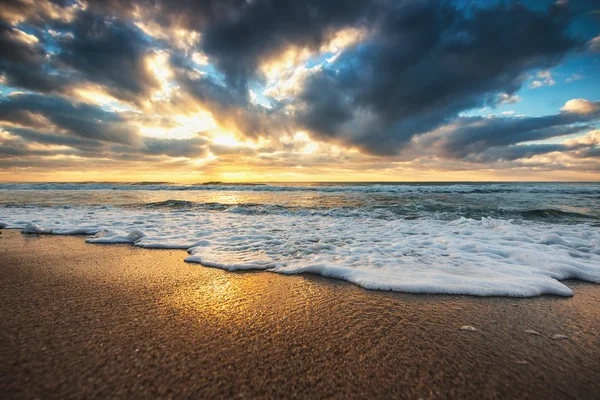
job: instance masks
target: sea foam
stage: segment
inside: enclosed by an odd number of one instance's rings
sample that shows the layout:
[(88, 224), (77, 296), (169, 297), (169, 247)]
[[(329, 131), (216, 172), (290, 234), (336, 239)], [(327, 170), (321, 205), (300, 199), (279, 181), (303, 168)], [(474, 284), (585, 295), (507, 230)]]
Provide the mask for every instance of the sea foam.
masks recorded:
[(188, 250), (187, 262), (229, 270), (259, 269), (282, 274), (312, 273), (345, 280), (368, 289), (387, 290), (417, 293), (461, 294), (483, 296), (510, 296), (523, 297), (547, 294), (570, 296), (573, 292), (560, 281), (571, 278), (600, 283), (600, 234), (598, 229), (588, 224), (565, 225), (514, 221), (490, 218), (473, 219), (463, 218), (450, 221), (431, 219), (408, 220), (402, 219), (389, 220), (363, 217), (341, 218), (322, 215), (276, 214), (260, 215), (200, 210), (148, 208), (132, 209), (113, 207), (86, 206), (82, 207), (10, 207), (10, 213), (0, 207), (0, 227), (23, 229), (23, 233), (79, 234), (96, 235), (87, 239), (89, 243), (127, 243), (146, 248), (176, 248)]

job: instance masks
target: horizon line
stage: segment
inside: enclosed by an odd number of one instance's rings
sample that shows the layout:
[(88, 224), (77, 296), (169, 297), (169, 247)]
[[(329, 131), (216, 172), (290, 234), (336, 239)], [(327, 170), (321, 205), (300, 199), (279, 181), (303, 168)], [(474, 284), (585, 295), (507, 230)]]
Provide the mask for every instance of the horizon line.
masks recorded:
[(522, 180), (523, 181), (503, 180), (488, 181), (482, 180), (472, 180), (438, 181), (434, 180), (428, 181), (348, 181), (210, 181), (198, 182), (164, 181), (0, 181), (0, 184), (135, 184), (158, 185), (204, 185), (208, 186), (213, 185), (250, 185), (273, 184), (370, 184), (421, 184), (425, 183), (434, 184), (476, 183), (552, 183), (600, 183), (600, 180), (595, 181), (581, 180), (568, 181), (560, 180), (534, 181)]

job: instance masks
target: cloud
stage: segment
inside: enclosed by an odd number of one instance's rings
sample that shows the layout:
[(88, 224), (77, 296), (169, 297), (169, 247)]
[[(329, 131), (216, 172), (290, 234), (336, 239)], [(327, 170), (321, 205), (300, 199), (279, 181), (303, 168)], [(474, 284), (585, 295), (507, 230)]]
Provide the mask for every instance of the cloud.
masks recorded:
[(218, 66), (225, 74), (227, 82), (231, 89), (245, 93), (248, 79), (254, 76), (261, 60), (269, 59), (289, 47), (309, 48), (317, 49), (337, 31), (344, 27), (358, 24), (360, 19), (365, 18), (378, 7), (379, 1), (359, 0), (342, 4), (337, 0), (308, 0), (297, 2), (291, 2), (284, 0), (246, 2), (237, 12), (210, 25), (203, 31), (201, 45), (204, 52), (215, 61)]
[[(510, 161), (555, 152), (567, 152), (576, 157), (575, 151), (581, 151), (585, 148), (592, 148), (598, 145), (598, 136), (595, 130), (590, 131), (594, 121), (600, 119), (600, 102), (595, 103), (580, 99), (575, 103), (581, 103), (596, 109), (585, 113), (571, 111), (563, 107), (559, 113), (538, 117), (498, 117), (494, 116), (482, 117), (462, 117), (422, 135), (414, 137), (407, 148), (400, 155), (401, 159), (406, 161), (430, 156), (438, 159), (457, 160), (478, 163), (493, 163), (501, 161)], [(585, 135), (565, 140), (559, 144), (555, 143), (557, 137), (577, 134), (588, 131)], [(546, 143), (547, 139), (554, 139), (552, 143)]]
[(565, 145), (573, 147), (576, 147), (580, 145), (591, 146), (600, 146), (600, 130), (593, 130), (580, 137), (566, 140), (564, 142)]
[(88, 104), (69, 101), (61, 97), (53, 95), (18, 94), (0, 100), (0, 122), (10, 123), (25, 127), (39, 127), (41, 122), (48, 121), (59, 131), (82, 138), (108, 142), (133, 144), (138, 140), (137, 130), (130, 126), (119, 114)]
[(560, 110), (571, 113), (584, 114), (592, 114), (597, 113), (600, 109), (600, 102), (594, 102), (584, 99), (571, 99), (565, 103), (565, 105)]
[(105, 146), (105, 144), (100, 141), (91, 139), (85, 139), (77, 137), (55, 134), (47, 132), (42, 133), (41, 131), (30, 128), (8, 127), (10, 128), (3, 128), (12, 135), (19, 137), (26, 141), (46, 145), (53, 145), (74, 147), (91, 151), (95, 151)]
[(145, 21), (152, 21), (158, 25), (166, 28), (175, 27), (185, 28), (191, 30), (200, 30), (209, 24), (222, 20), (227, 17), (232, 17), (239, 15), (240, 9), (250, 3), (246, 0), (179, 0), (175, 1), (169, 0), (87, 0), (88, 6), (95, 11), (127, 19), (139, 19)]
[(565, 82), (567, 82), (567, 83), (576, 81), (581, 80), (585, 78), (583, 75), (577, 73), (573, 73), (572, 75), (566, 78)]
[(500, 93), (498, 101), (498, 105), (510, 104), (514, 104), (522, 101), (521, 97), (515, 94), (510, 95), (505, 93)]
[[(550, 71), (571, 51), (586, 47), (593, 52), (598, 38), (583, 44), (574, 31), (573, 16), (588, 10), (579, 3), (558, 2), (545, 10), (511, 2), (484, 3), (419, 0), (361, 0), (353, 2), (330, 0), (285, 1), (281, 0), (208, 0), (204, 1), (126, 0), (50, 1), (8, 0), (0, 11), (0, 82), (11, 94), (0, 97), (0, 127), (6, 134), (0, 144), (5, 167), (13, 156), (13, 166), (52, 165), (51, 160), (32, 161), (37, 157), (67, 156), (80, 167), (89, 158), (95, 166), (155, 163), (165, 167), (191, 168), (187, 160), (208, 159), (202, 168), (247, 166), (262, 171), (295, 167), (394, 170), (396, 163), (410, 163), (416, 168), (506, 168), (519, 165), (591, 165), (597, 152), (597, 142), (555, 143), (556, 137), (588, 131), (598, 117), (598, 103), (583, 99), (569, 100), (558, 114), (539, 117), (515, 117), (506, 110), (498, 117), (465, 117), (475, 112), (524, 101), (517, 92), (524, 86), (552, 86), (556, 82)], [(211, 141), (218, 131), (232, 138), (228, 146)], [(293, 140), (299, 131), (307, 134), (305, 143)], [(65, 169), (66, 161), (59, 157), (53, 164)], [(142, 134), (186, 139), (147, 138)], [(196, 135), (195, 131), (216, 130), (211, 133)], [(567, 81), (581, 78), (575, 73)]]
[(566, 146), (559, 144), (532, 144), (528, 145), (512, 145), (504, 147), (491, 147), (482, 152), (471, 154), (464, 158), (468, 161), (478, 163), (488, 163), (502, 161), (512, 161), (522, 159), (528, 159), (539, 155), (568, 150)]
[[(144, 163), (174, 165), (169, 163), (170, 158), (181, 159), (197, 159), (207, 156), (207, 140), (201, 137), (186, 139), (172, 139), (144, 138), (132, 145), (118, 145), (90, 140), (39, 132), (33, 129), (23, 128), (6, 128), (0, 131), (0, 158), (8, 168), (12, 165), (23, 165), (28, 162), (34, 164), (40, 161), (38, 157), (69, 157), (75, 164), (81, 160), (101, 160), (116, 163), (128, 162), (133, 164)], [(52, 164), (54, 160), (47, 160), (46, 162)]]
[(185, 92), (191, 96), (191, 100), (197, 103), (202, 109), (210, 111), (212, 115), (219, 123), (224, 128), (253, 139), (263, 136), (279, 135), (284, 136), (291, 131), (291, 119), (281, 112), (283, 105), (277, 105), (271, 108), (253, 102), (249, 98), (235, 90), (231, 90), (226, 86), (217, 82), (213, 78), (203, 75), (197, 76), (186, 66), (177, 65), (177, 60), (174, 60), (174, 72), (177, 80)]
[(575, 114), (564, 112), (559, 114), (540, 117), (512, 118), (504, 118), (496, 117), (488, 118), (476, 117), (460, 120), (454, 123), (452, 129), (440, 136), (437, 145), (438, 155), (453, 158), (463, 158), (471, 154), (481, 153), (492, 147), (503, 147), (525, 142), (540, 140), (577, 133), (589, 129), (589, 125), (579, 125), (599, 116)]
[(550, 71), (539, 71), (536, 75), (537, 79), (531, 82), (529, 86), (529, 87), (534, 89), (537, 88), (544, 86), (552, 86), (556, 83), (553, 78)]
[(147, 137), (141, 139), (139, 144), (131, 146), (111, 146), (105, 156), (110, 158), (116, 155), (121, 158), (125, 158), (133, 160), (145, 156), (164, 156), (174, 158), (203, 158), (207, 153), (207, 140), (201, 137), (197, 137), (188, 139), (174, 139), (152, 138)]
[(313, 139), (330, 140), (359, 148), (367, 152), (382, 155), (396, 155), (415, 135), (429, 131), (442, 124), (450, 121), (462, 111), (487, 105), (496, 105), (503, 98), (499, 94), (513, 95), (521, 86), (529, 69), (546, 69), (557, 64), (566, 53), (577, 46), (578, 42), (568, 35), (569, 14), (563, 7), (553, 6), (545, 13), (531, 11), (519, 5), (501, 5), (464, 10), (454, 8), (445, 3), (409, 1), (395, 4), (378, 21), (378, 28), (366, 42), (342, 52), (334, 64), (310, 76), (305, 83), (296, 114), (297, 122), (312, 132)]
[(0, 73), (4, 78), (6, 85), (16, 87), (47, 93), (59, 90), (65, 85), (66, 79), (59, 74), (53, 72), (49, 60), (49, 54), (39, 41), (36, 36), (30, 35), (0, 20), (0, 55)]
[[(465, 159), (472, 162), (483, 163), (491, 163), (501, 161), (510, 161), (535, 158), (537, 156), (546, 155), (553, 153), (560, 157), (564, 157), (571, 158), (571, 164), (577, 163), (577, 159), (583, 159), (600, 158), (599, 140), (591, 141), (572, 139), (566, 140), (561, 143), (551, 143), (516, 145), (512, 145), (504, 147), (492, 147), (483, 152), (471, 155)], [(591, 132), (582, 137), (587, 139)]]
[(165, 155), (171, 157), (200, 158), (206, 155), (206, 148), (207, 140), (203, 138), (182, 139), (171, 139), (145, 138), (143, 141), (143, 145), (141, 152), (148, 155)]
[(599, 35), (589, 41), (587, 45), (589, 51), (594, 53), (599, 52), (600, 52), (600, 35)]
[(143, 38), (143, 33), (134, 24), (87, 11), (79, 14), (77, 18), (69, 27), (73, 36), (59, 39), (60, 53), (57, 57), (57, 61), (74, 70), (83, 79), (103, 85), (110, 94), (117, 98), (134, 103), (138, 102), (159, 86), (159, 82), (147, 65), (146, 60), (153, 54), (151, 44)]
[(45, 24), (49, 20), (60, 22), (68, 22), (72, 20), (75, 13), (82, 8), (80, 3), (76, 1), (50, 0), (51, 1), (39, 0), (3, 0), (0, 10), (0, 18), (10, 24), (15, 25), (26, 21), (35, 24)]
[[(146, 39), (143, 32), (132, 23), (64, 4), (65, 13), (71, 10), (68, 19), (60, 20), (56, 14), (61, 8), (58, 2), (52, 6), (55, 14), (51, 17), (47, 13), (31, 14), (24, 8), (23, 18), (32, 18), (27, 22), (37, 24), (32, 30), (36, 35), (26, 33), (0, 19), (0, 51), (3, 55), (0, 61), (0, 72), (4, 77), (6, 85), (43, 93), (70, 93), (75, 86), (93, 83), (102, 85), (108, 93), (118, 99), (134, 103), (139, 103), (161, 84), (148, 66), (148, 60), (154, 53), (153, 44)], [(23, 7), (29, 6), (29, 2), (23, 2)]]

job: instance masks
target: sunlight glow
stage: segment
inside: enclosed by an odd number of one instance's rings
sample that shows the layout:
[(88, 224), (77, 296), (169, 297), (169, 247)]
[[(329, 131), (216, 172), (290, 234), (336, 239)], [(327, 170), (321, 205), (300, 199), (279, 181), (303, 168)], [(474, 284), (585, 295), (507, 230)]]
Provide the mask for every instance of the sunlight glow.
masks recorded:
[(242, 142), (237, 139), (233, 133), (223, 131), (215, 136), (211, 138), (212, 143), (225, 146), (232, 147), (239, 147), (246, 146), (246, 143)]
[(90, 102), (96, 104), (107, 104), (117, 102), (117, 100), (111, 96), (105, 91), (101, 88), (90, 85), (87, 86), (72, 88), (72, 95), (79, 100), (86, 102)]
[(153, 74), (159, 85), (159, 89), (154, 92), (151, 99), (154, 101), (170, 97), (172, 88), (170, 82), (169, 82), (173, 75), (169, 65), (169, 54), (163, 51), (157, 51), (153, 56), (149, 56), (146, 60), (146, 66)]
[[(191, 49), (198, 44), (201, 37), (199, 32), (178, 27), (165, 29), (165, 27), (158, 24), (154, 21), (149, 21), (143, 22), (139, 20), (134, 24), (147, 35), (157, 39), (172, 41), (176, 47), (185, 50)], [(142, 10), (137, 10), (137, 19), (143, 18), (143, 14)]]
[(176, 125), (168, 127), (158, 126), (142, 126), (139, 128), (141, 136), (168, 139), (187, 139), (197, 137), (198, 133), (211, 131), (217, 128), (217, 125), (211, 114), (207, 112), (199, 112), (192, 115), (177, 115), (172, 118)]
[[(335, 61), (338, 54), (344, 49), (362, 40), (368, 33), (363, 29), (349, 28), (338, 31), (334, 34), (329, 41), (324, 43), (318, 50), (307, 48), (290, 47), (283, 51), (279, 57), (269, 60), (261, 65), (260, 69), (266, 78), (266, 87), (265, 94), (275, 97), (280, 98), (292, 95), (298, 92), (304, 79), (311, 73), (320, 69), (322, 64)], [(321, 63), (310, 67), (305, 65), (309, 59), (328, 53), (334, 53)]]

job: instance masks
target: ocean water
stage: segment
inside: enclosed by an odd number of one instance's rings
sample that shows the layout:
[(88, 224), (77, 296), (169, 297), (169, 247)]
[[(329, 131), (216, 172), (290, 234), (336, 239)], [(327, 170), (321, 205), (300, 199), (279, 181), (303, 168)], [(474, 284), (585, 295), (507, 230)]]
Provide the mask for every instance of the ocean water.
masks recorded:
[(441, 183), (265, 184), (257, 185), (223, 184), (185, 185), (149, 183), (95, 183), (73, 184), (45, 183), (41, 184), (0, 184), (0, 228), (19, 229), (25, 233), (71, 235), (87, 235), (90, 244), (128, 243), (145, 248), (175, 248), (188, 250), (187, 263), (230, 270), (260, 269), (283, 274), (313, 273), (348, 281), (368, 289), (389, 290), (416, 293), (432, 293), (527, 297), (548, 294), (568, 296), (573, 292), (561, 281), (574, 278), (600, 284), (600, 183)]

